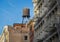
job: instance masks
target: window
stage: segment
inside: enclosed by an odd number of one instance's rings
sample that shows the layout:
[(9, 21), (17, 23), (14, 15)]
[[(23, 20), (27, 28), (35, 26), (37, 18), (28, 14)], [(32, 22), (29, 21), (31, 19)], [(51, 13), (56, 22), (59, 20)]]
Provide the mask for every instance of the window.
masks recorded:
[(57, 12), (57, 7), (55, 9)]
[(37, 8), (40, 8), (40, 4), (39, 7)]
[(41, 5), (42, 7), (42, 2)]
[(32, 24), (30, 27), (30, 32), (32, 29)]
[(41, 25), (42, 27), (42, 22)]
[(44, 20), (42, 22), (44, 25)]
[(53, 25), (55, 28), (55, 23)]
[(54, 15), (54, 10), (52, 12)]
[(26, 36), (24, 36), (24, 40), (27, 40), (29, 38)]
[(33, 11), (36, 13), (37, 13), (37, 11)]

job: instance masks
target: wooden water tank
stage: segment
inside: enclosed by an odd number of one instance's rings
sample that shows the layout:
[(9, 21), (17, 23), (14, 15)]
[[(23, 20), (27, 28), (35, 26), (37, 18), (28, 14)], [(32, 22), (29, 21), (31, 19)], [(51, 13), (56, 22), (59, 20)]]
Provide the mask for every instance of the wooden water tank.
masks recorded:
[(30, 17), (30, 9), (28, 8), (24, 8), (23, 11), (23, 17)]

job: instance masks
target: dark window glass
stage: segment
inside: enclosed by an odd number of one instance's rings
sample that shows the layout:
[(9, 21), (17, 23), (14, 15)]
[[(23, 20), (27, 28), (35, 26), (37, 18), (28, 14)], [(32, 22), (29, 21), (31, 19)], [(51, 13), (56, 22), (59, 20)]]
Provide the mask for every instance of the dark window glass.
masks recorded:
[(28, 37), (26, 36), (24, 36), (24, 40), (27, 40)]

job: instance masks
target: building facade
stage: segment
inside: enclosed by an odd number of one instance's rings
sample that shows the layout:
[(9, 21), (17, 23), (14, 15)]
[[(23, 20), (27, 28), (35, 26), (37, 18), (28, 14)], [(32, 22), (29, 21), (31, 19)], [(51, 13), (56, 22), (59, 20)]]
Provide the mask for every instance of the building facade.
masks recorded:
[(33, 0), (34, 10), (34, 19), (35, 23), (34, 28), (34, 42), (59, 42), (60, 38), (60, 32), (59, 34), (60, 30), (59, 27), (60, 29), (60, 11), (58, 10), (60, 10), (59, 6), (60, 8), (59, 4), (60, 5), (59, 1), (60, 2), (59, 0)]
[(10, 39), (9, 38), (10, 41), (11, 42), (30, 42), (29, 37), (29, 29), (28, 29), (26, 24), (22, 24), (17, 23), (13, 24), (13, 27), (15, 28), (11, 29), (10, 35), (9, 33), (10, 37), (9, 36)]
[(0, 42), (4, 42), (5, 41), (4, 38), (5, 38), (3, 33), (2, 36), (0, 38)]
[(33, 30), (34, 26), (33, 28), (33, 22), (31, 20), (29, 23), (25, 24), (14, 23), (13, 26), (7, 25), (9, 26), (4, 26), (4, 29), (2, 34), (0, 38), (0, 42), (33, 42), (34, 34), (34, 30), (33, 32), (34, 28)]
[(30, 34), (30, 42), (33, 42), (34, 38), (34, 22), (31, 20), (30, 20), (27, 26), (28, 26), (30, 32), (29, 36)]
[(12, 26), (8, 25), (10, 26), (4, 26), (4, 29), (0, 38), (0, 42), (9, 42), (9, 30), (7, 29), (12, 28)]

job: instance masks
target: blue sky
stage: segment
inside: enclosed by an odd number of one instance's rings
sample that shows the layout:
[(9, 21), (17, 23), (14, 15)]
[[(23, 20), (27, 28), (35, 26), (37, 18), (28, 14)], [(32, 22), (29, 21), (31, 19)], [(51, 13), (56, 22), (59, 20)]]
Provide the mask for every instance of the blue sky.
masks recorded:
[(32, 0), (0, 0), (0, 34), (1, 34), (4, 26), (7, 25), (13, 25), (13, 23), (21, 23), (22, 19), (22, 13), (23, 15), (22, 10), (25, 6), (26, 7), (30, 8), (30, 13), (32, 18), (33, 16), (33, 5)]

